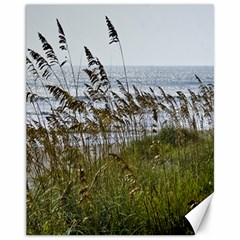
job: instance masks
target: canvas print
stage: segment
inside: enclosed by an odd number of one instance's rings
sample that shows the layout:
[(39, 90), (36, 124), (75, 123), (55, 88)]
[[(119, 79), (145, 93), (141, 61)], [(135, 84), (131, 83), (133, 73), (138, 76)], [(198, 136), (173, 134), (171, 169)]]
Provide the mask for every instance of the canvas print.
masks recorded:
[(214, 191), (214, 44), (213, 27), (214, 7), (210, 5), (26, 5), (26, 235), (188, 235), (195, 234), (185, 215), (197, 206)]

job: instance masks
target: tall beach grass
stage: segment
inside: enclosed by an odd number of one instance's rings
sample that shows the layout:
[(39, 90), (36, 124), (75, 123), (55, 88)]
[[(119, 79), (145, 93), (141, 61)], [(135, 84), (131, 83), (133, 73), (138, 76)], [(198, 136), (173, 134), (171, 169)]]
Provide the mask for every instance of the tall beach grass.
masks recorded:
[[(27, 178), (26, 186), (27, 191), (27, 234), (31, 235), (116, 234), (194, 234), (184, 215), (213, 191), (214, 121), (214, 87), (211, 83), (207, 85), (196, 75), (196, 81), (199, 85), (198, 93), (188, 89), (189, 97), (181, 91), (176, 91), (176, 97), (166, 93), (161, 86), (144, 91), (128, 82), (123, 53), (118, 34), (110, 20), (105, 17), (111, 44), (119, 44), (125, 77), (125, 81), (115, 80), (110, 81), (107, 72), (99, 59), (93, 55), (89, 48), (85, 46), (84, 50), (88, 64), (84, 71), (89, 81), (82, 86), (74, 71), (67, 39), (62, 26), (57, 19), (57, 25), (60, 50), (66, 53), (67, 58), (63, 60), (59, 59), (54, 50), (43, 34), (38, 33), (45, 57), (29, 48), (26, 57), (27, 70), (42, 87), (42, 91), (46, 94), (45, 101), (51, 110), (46, 116), (38, 103), (39, 93), (27, 82), (26, 100), (32, 105), (36, 117), (27, 114), (26, 134)], [(71, 68), (75, 94), (71, 93), (68, 79), (64, 69), (67, 64)], [(80, 87), (85, 89), (85, 99), (80, 99), (77, 92)], [(111, 81), (116, 81), (119, 91), (113, 91)], [(54, 98), (58, 104), (54, 105), (50, 98)], [(56, 74), (56, 69), (59, 69), (61, 74)]]

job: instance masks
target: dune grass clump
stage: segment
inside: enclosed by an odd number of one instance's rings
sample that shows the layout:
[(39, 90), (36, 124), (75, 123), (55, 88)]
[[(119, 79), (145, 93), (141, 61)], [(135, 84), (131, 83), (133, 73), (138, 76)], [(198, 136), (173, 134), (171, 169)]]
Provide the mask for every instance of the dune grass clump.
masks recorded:
[[(114, 90), (107, 72), (99, 59), (85, 46), (84, 49), (88, 65), (83, 71), (90, 80), (80, 87), (79, 74), (75, 74), (66, 36), (60, 23), (57, 19), (59, 49), (66, 52), (67, 58), (62, 61), (57, 57), (53, 48), (42, 34), (38, 33), (45, 57), (29, 48), (26, 61), (28, 73), (42, 85), (41, 94), (27, 81), (26, 101), (31, 104), (35, 114), (27, 114), (27, 148), (27, 235), (46, 235), (67, 234), (71, 235), (98, 234), (194, 234), (184, 215), (191, 210), (192, 202), (196, 205), (213, 191), (213, 121), (214, 105), (213, 84), (206, 85), (196, 76), (199, 87), (198, 93), (188, 90), (189, 96), (180, 91), (176, 91), (176, 96), (168, 95), (161, 86), (144, 91), (128, 83), (122, 48), (116, 31), (110, 20), (106, 17), (107, 26), (109, 31), (110, 43), (119, 43), (125, 75), (125, 84), (116, 79), (118, 91)], [(50, 112), (45, 115), (38, 100), (42, 98), (42, 91), (45, 95), (44, 102), (49, 106)], [(70, 68), (74, 90), (74, 94), (70, 90), (69, 77), (65, 72), (67, 64)], [(79, 88), (85, 88), (84, 98), (79, 98)]]

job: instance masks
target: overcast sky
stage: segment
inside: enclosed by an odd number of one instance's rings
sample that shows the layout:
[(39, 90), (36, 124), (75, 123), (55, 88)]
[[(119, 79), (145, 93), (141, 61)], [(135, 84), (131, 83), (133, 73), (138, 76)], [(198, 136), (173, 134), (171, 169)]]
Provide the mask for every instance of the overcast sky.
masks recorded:
[(72, 56), (73, 64), (78, 65), (83, 55), (82, 64), (84, 64), (85, 58), (83, 47), (86, 46), (90, 49), (94, 56), (97, 56), (104, 65), (122, 65), (118, 43), (109, 45), (108, 30), (105, 21), (105, 16), (109, 17), (118, 33), (123, 49), (126, 65), (214, 65), (214, 9), (213, 5), (28, 5), (26, 9), (26, 47), (41, 53), (41, 44), (36, 33), (40, 32), (52, 45), (56, 53), (60, 53), (58, 41), (58, 31), (56, 23), (56, 17), (59, 20), (64, 30)]

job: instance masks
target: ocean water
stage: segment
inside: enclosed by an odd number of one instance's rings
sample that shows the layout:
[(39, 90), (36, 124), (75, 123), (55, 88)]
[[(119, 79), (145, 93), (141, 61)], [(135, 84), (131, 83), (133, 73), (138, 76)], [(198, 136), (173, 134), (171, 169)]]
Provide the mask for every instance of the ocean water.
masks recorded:
[[(206, 84), (214, 84), (214, 66), (126, 66), (128, 82), (129, 82), (130, 92), (134, 92), (132, 86), (133, 85), (144, 91), (150, 91), (149, 87), (157, 90), (157, 85), (163, 88), (165, 92), (175, 96), (177, 91), (181, 91), (188, 95), (188, 89), (189, 89), (197, 93), (199, 84), (195, 76), (195, 74)], [(53, 106), (57, 106), (57, 103), (54, 98), (44, 91), (43, 85), (59, 85), (56, 77), (52, 76), (47, 79), (37, 80), (29, 73), (27, 73), (26, 82), (27, 91), (30, 90), (38, 95), (37, 101), (42, 113), (43, 114), (48, 115), (50, 111), (50, 107), (46, 101), (46, 97), (50, 99)], [(117, 85), (116, 80), (120, 80), (125, 87), (125, 80), (123, 66), (107, 66), (105, 69), (108, 75), (108, 77), (111, 83), (112, 90), (118, 93), (119, 91)], [(79, 68), (74, 66), (74, 72), (75, 76), (78, 80), (78, 89), (77, 93), (78, 97), (84, 99), (85, 83), (90, 83), (88, 76), (82, 71), (85, 67)], [(73, 96), (76, 96), (76, 92), (71, 69), (64, 65), (64, 70), (68, 84), (70, 87), (70, 91)], [(26, 109), (27, 115), (31, 115), (34, 119), (36, 112), (31, 104), (27, 102), (26, 105)], [(57, 68), (54, 70), (56, 74), (63, 83), (63, 78), (60, 70)]]

